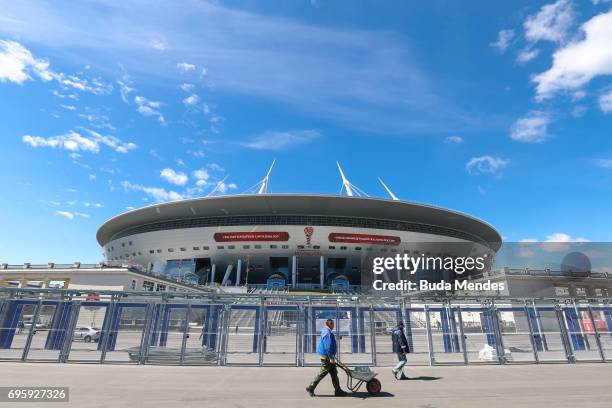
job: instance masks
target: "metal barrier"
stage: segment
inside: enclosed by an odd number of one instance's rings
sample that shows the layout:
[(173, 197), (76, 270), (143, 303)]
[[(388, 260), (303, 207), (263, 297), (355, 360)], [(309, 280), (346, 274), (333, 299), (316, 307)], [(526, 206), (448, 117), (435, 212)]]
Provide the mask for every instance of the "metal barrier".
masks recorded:
[(89, 362), (131, 364), (302, 366), (319, 364), (316, 349), (319, 333), (326, 319), (335, 319), (339, 359), (347, 364), (372, 365), (389, 365), (395, 363), (390, 330), (399, 320), (403, 321), (410, 346), (409, 364), (435, 365), (442, 364), (502, 364), (599, 361), (612, 361), (612, 299), (560, 299), (476, 298), (423, 298), (371, 296), (260, 294), (216, 294), (129, 292), (99, 292), (93, 302), (90, 294), (72, 290), (21, 289), (0, 289), (0, 361)]

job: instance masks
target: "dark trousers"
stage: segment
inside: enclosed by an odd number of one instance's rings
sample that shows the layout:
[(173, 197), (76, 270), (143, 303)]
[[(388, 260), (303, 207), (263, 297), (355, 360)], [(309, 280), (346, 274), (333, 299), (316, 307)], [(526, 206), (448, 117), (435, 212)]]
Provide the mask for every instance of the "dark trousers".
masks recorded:
[(319, 372), (312, 381), (309, 386), (310, 390), (314, 390), (323, 378), (329, 373), (331, 377), (332, 383), (335, 390), (337, 391), (341, 390), (336, 365), (331, 363), (330, 359), (327, 357), (321, 357), (321, 367)]

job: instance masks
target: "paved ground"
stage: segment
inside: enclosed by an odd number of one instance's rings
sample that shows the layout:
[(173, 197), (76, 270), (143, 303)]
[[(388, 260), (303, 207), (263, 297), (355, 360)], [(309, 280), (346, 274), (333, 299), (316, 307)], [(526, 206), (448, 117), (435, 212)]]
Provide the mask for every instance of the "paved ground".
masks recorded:
[[(583, 408), (610, 407), (612, 399), (610, 383), (612, 364), (567, 364), (495, 366), (413, 367), (407, 370), (410, 380), (394, 381), (389, 368), (378, 368), (384, 392), (373, 398), (363, 391), (346, 398), (333, 398), (330, 381), (326, 378), (317, 390), (318, 397), (310, 398), (303, 389), (316, 372), (316, 368), (280, 368), (140, 366), (84, 364), (20, 363), (0, 363), (0, 386), (69, 386), (71, 399), (69, 404), (55, 403), (49, 406), (100, 407), (233, 407), (238, 408), (261, 407), (329, 407), (333, 401), (334, 407), (415, 407), (419, 408), (468, 407), (472, 408), (485, 407), (579, 407)], [(28, 403), (19, 403), (18, 407), (35, 406)], [(0, 402), (0, 408), (11, 404)], [(342, 373), (340, 381), (344, 384), (345, 377)]]

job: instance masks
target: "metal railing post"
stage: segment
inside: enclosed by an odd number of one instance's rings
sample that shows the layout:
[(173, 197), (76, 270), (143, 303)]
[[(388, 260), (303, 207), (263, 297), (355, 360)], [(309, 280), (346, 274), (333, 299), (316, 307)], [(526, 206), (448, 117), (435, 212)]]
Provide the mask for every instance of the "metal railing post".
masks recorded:
[(111, 328), (113, 327), (114, 315), (117, 299), (116, 301), (115, 296), (112, 296), (110, 304), (107, 307), (106, 313), (108, 314), (108, 319), (106, 319), (106, 327), (101, 330), (104, 336), (104, 340), (101, 349), (100, 362), (102, 365), (105, 361), (109, 340), (111, 336)]
[(537, 348), (537, 344), (535, 341), (535, 335), (532, 327), (531, 318), (529, 314), (529, 307), (525, 303), (524, 309), (526, 317), (530, 340), (532, 347), (532, 348), (534, 355), (534, 361), (539, 364), (539, 356)]
[(372, 360), (372, 364), (377, 367), (377, 359), (376, 340), (375, 329), (374, 314), (373, 305), (370, 305), (369, 311), (370, 333), (371, 342)]
[(42, 307), (42, 299), (39, 299), (36, 305), (34, 314), (32, 322), (30, 329), (28, 333), (28, 337), (24, 346), (24, 349), (22, 354), (21, 361), (25, 361), (29, 352), (33, 338), (34, 333), (36, 332), (35, 328), (40, 316), (40, 310)]
[(502, 330), (500, 322), (499, 315), (497, 308), (493, 301), (491, 301), (490, 308), (492, 327), (494, 337), (496, 345), (498, 360), (499, 364), (506, 364), (507, 360), (505, 352), (505, 348), (503, 340)]
[(592, 309), (593, 308), (589, 305), (587, 308), (588, 314), (591, 321), (596, 342), (596, 343), (598, 347), (600, 356), (602, 361), (605, 361), (605, 354), (602, 345), (599, 331), (598, 330), (593, 314)]
[(58, 358), (58, 362), (65, 363), (68, 361), (74, 337), (74, 334), (79, 315), (80, 313), (81, 301), (72, 301), (72, 305), (71, 307), (72, 311), (68, 325), (66, 327), (66, 332), (64, 336), (64, 341), (62, 349)]
[(555, 306), (555, 312), (559, 327), (561, 336), (562, 343), (565, 351), (567, 361), (570, 363), (574, 363), (576, 362), (571, 343), (570, 339), (568, 335), (566, 326), (565, 325), (565, 320), (563, 314), (563, 309), (561, 305), (557, 304)]
[(430, 366), (433, 366), (435, 363), (435, 358), (433, 348), (433, 343), (430, 318), (429, 305), (425, 305), (424, 307), (425, 311), (426, 323), (426, 327), (428, 343), (428, 353)]
[(461, 343), (461, 347), (463, 354), (464, 364), (467, 365), (468, 363), (468, 359), (466, 341), (466, 336), (464, 333), (464, 328), (461, 310), (461, 306), (456, 306), (456, 310), (455, 313), (457, 314), (459, 322), (459, 328)]
[(297, 348), (296, 352), (297, 364), (298, 367), (304, 367), (304, 335), (305, 331), (304, 324), (304, 307), (301, 303), (297, 310), (296, 334), (297, 338), (296, 346)]
[(186, 351), (187, 340), (189, 336), (189, 321), (191, 314), (191, 302), (189, 302), (186, 307), (183, 329), (181, 348), (179, 360), (179, 364), (182, 365), (184, 364), (185, 353)]
[(139, 349), (138, 360), (138, 364), (142, 365), (146, 364), (147, 359), (150, 340), (150, 331), (152, 324), (153, 317), (155, 306), (156, 305), (152, 303), (148, 303), (145, 309), (145, 323), (141, 333), (141, 341)]
[(258, 337), (257, 347), (258, 349), (258, 364), (260, 367), (263, 366), (264, 351), (264, 345), (267, 345), (267, 338), (268, 312), (265, 304), (263, 296), (260, 300), (259, 311), (259, 326), (257, 327)]

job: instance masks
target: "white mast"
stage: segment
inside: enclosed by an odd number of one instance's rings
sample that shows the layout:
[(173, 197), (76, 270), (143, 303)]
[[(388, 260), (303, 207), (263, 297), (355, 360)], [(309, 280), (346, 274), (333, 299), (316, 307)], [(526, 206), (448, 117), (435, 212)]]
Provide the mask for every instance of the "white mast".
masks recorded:
[(397, 201), (399, 201), (398, 197), (394, 195), (394, 194), (389, 188), (383, 181), (379, 176), (378, 179), (389, 195), (391, 196), (392, 200)]
[(268, 193), (268, 189), (269, 181), (272, 170), (275, 163), (275, 159), (274, 159), (266, 175), (262, 181), (260, 182), (261, 184), (257, 194), (264, 194)]
[(354, 194), (353, 192), (351, 183), (347, 180), (340, 165), (338, 161), (337, 162), (337, 166), (339, 170), (342, 180), (342, 182), (348, 196), (353, 196)]
[(221, 187), (224, 183), (226, 179), (227, 179), (229, 175), (226, 175), (222, 180), (218, 182), (214, 189), (206, 196), (208, 197), (213, 196)]

